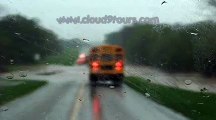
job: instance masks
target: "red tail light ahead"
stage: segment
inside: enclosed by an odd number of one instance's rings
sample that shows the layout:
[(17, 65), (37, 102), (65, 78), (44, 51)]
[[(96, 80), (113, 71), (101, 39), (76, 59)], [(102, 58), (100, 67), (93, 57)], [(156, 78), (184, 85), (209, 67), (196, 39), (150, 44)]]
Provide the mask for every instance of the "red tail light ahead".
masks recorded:
[(117, 63), (116, 61), (115, 68), (118, 72), (119, 71), (122, 70), (124, 65), (122, 61), (118, 61)]
[(99, 63), (97, 62), (92, 62), (92, 67), (99, 67)]
[(93, 61), (91, 65), (92, 67), (93, 72), (94, 71), (98, 71), (100, 67), (100, 66), (99, 62), (94, 61), (94, 63)]

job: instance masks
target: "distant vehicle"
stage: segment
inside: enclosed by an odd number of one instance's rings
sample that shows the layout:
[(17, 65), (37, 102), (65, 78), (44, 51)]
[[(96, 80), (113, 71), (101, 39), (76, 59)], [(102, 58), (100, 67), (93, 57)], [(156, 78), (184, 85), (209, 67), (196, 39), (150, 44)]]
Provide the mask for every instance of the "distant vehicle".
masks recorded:
[(115, 85), (119, 85), (118, 86), (122, 84), (124, 76), (124, 65), (125, 53), (122, 47), (115, 45), (102, 45), (104, 46), (99, 46), (95, 47), (90, 50), (89, 61), (89, 67), (90, 71), (89, 74), (89, 78), (91, 85), (96, 85), (96, 82), (100, 80), (111, 80)]
[(82, 65), (86, 63), (87, 63), (87, 56), (83, 53), (84, 54), (80, 54), (77, 61), (75, 62), (79, 65)]

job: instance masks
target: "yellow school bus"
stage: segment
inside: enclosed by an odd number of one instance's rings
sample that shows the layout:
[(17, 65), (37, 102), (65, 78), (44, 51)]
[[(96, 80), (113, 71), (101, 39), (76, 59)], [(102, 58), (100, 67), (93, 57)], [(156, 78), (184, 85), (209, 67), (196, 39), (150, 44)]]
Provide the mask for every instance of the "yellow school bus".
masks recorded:
[(92, 85), (96, 85), (96, 82), (99, 80), (112, 80), (115, 85), (121, 85), (124, 77), (124, 67), (125, 53), (122, 47), (121, 47), (117, 45), (101, 45), (103, 46), (98, 46), (93, 48), (90, 50), (89, 61), (89, 70), (90, 68), (89, 77), (90, 82)]

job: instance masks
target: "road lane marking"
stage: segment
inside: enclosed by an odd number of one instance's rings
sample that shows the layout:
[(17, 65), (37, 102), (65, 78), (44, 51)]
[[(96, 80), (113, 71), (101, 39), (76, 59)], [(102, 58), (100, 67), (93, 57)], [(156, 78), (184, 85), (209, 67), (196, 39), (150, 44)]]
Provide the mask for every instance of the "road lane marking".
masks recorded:
[(94, 120), (101, 120), (101, 107), (100, 98), (98, 96), (94, 96), (93, 103), (93, 114)]
[(70, 115), (70, 120), (77, 120), (77, 116), (80, 110), (84, 100), (83, 101), (84, 91), (84, 83), (82, 83), (78, 93), (76, 97), (77, 98), (79, 99), (76, 99), (74, 106), (72, 110), (71, 117)]

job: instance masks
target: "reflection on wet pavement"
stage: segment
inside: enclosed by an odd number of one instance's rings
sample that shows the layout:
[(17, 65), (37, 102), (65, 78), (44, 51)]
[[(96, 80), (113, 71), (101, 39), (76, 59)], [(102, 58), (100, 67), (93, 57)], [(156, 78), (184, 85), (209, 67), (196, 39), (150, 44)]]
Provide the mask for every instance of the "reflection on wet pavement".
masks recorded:
[[(185, 120), (188, 119), (179, 114), (174, 112), (171, 110), (152, 101), (148, 97), (149, 95), (144, 96), (125, 85), (123, 85), (120, 87), (113, 86), (111, 83), (103, 84), (102, 83), (95, 87), (89, 86), (88, 75), (88, 68), (84, 66), (84, 67), (75, 66), (71, 67), (59, 66), (53, 66), (49, 66), (35, 71), (28, 71), (28, 77), (20, 77), (19, 74), (21, 72), (13, 72), (14, 76), (14, 79), (22, 79), (45, 80), (49, 82), (49, 84), (40, 89), (37, 90), (31, 94), (20, 98), (15, 100), (10, 103), (6, 104), (9, 109), (3, 113), (0, 112), (0, 116), (1, 120), (12, 120), (15, 118), (18, 120), (30, 120), (28, 119), (36, 120), (40, 119), (53, 120), (69, 120), (67, 119), (74, 120), (117, 120), (134, 120), (138, 119), (142, 120), (146, 119), (150, 120), (154, 120), (158, 119), (163, 120)], [(36, 73), (42, 73), (43, 71), (47, 72), (58, 71), (63, 71), (57, 74), (45, 75), (39, 75)], [(75, 115), (77, 117), (71, 117)]]

